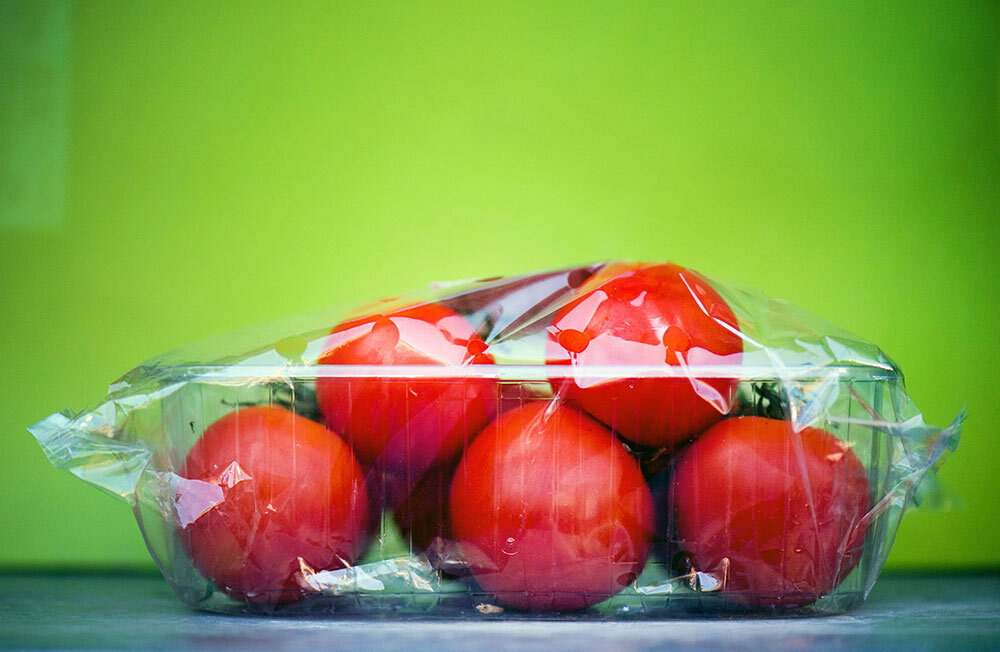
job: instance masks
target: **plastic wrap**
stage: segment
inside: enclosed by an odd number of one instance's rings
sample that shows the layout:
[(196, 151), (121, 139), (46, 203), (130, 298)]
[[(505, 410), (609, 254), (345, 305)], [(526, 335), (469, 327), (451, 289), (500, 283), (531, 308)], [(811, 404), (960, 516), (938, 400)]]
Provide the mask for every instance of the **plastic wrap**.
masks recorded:
[(670, 264), (618, 262), (523, 276), (437, 284), (428, 292), (378, 301), (350, 312), (328, 311), (200, 342), (147, 361), (114, 382), (104, 400), (79, 413), (59, 412), (29, 427), (52, 463), (132, 505), (150, 553), (179, 598), (198, 609), (274, 613), (467, 615), (475, 618), (534, 613), (621, 617), (701, 613), (836, 613), (860, 603), (871, 588), (887, 556), (901, 516), (927, 474), (959, 443), (961, 415), (945, 429), (928, 426), (907, 394), (900, 370), (878, 347), (777, 299)]

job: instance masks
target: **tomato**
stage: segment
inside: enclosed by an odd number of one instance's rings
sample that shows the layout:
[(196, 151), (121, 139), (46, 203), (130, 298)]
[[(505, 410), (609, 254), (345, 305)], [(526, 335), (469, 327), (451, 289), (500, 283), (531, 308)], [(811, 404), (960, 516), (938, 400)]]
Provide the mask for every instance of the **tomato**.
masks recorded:
[(232, 598), (260, 603), (278, 603), (298, 599), (303, 593), (302, 572), (337, 569), (354, 560), (361, 553), (367, 536), (368, 499), (361, 470), (344, 441), (321, 425), (280, 407), (248, 407), (232, 412), (210, 425), (186, 456), (177, 490), (176, 511), (182, 529), (180, 538), (196, 568)]
[(805, 606), (833, 590), (860, 561), (864, 539), (864, 518), (868, 510), (868, 483), (865, 468), (847, 443), (822, 430), (806, 427), (796, 434), (790, 422), (760, 417), (739, 417), (719, 422), (677, 455), (672, 478), (670, 503), (680, 547), (697, 569), (722, 580), (721, 592), (753, 607)]
[(647, 556), (654, 522), (652, 497), (637, 464), (607, 427), (577, 410), (539, 401), (503, 413), (473, 441), (457, 469), (450, 490), (451, 526), (465, 558), (480, 586), (501, 604), (522, 610), (555, 611), (581, 609), (611, 597), (636, 578)]
[[(331, 429), (344, 435), (361, 462), (416, 481), (435, 466), (457, 458), (461, 453), (464, 443), (485, 426), (496, 413), (496, 381), (488, 378), (448, 378), (446, 368), (435, 378), (320, 378), (317, 382), (317, 403), (326, 423)], [(385, 314), (371, 315), (348, 321), (335, 327), (318, 362), (325, 365), (434, 365), (451, 366), (494, 363), (485, 343), (461, 316), (440, 304), (429, 303), (404, 308)]]
[[(390, 492), (397, 498), (390, 503), (393, 507), (395, 521), (410, 544), (413, 551), (423, 551), (435, 568), (453, 575), (467, 575), (467, 569), (455, 545), (453, 533), (449, 520), (449, 493), (451, 482), (460, 460), (455, 459), (448, 463), (435, 465), (421, 477), (407, 483), (405, 478), (390, 475), (382, 477), (380, 489), (383, 493)], [(499, 407), (503, 412), (550, 395), (547, 384), (541, 383), (513, 383), (500, 387)]]
[[(582, 286), (578, 296), (557, 312), (550, 327), (547, 354), (550, 364), (570, 364), (576, 367), (603, 365), (682, 366), (741, 363), (743, 346), (735, 316), (728, 304), (698, 273), (672, 264), (619, 264), (603, 269)], [(585, 410), (635, 444), (654, 447), (673, 447), (720, 420), (732, 406), (737, 384), (737, 378), (696, 378), (683, 373), (677, 378), (592, 379), (581, 376), (566, 381), (559, 388), (567, 398), (578, 401)]]

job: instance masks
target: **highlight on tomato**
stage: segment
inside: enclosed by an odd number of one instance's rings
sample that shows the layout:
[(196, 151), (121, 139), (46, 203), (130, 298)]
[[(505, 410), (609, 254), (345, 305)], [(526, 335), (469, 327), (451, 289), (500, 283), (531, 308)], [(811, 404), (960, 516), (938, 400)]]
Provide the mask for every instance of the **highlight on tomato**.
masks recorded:
[(585, 282), (574, 299), (556, 313), (549, 331), (547, 362), (581, 369), (597, 365), (660, 367), (667, 373), (655, 378), (645, 377), (592, 378), (570, 371), (568, 380), (555, 384), (566, 398), (579, 402), (583, 409), (631, 442), (643, 446), (672, 449), (723, 418), (733, 406), (738, 377), (698, 377), (686, 369), (703, 365), (740, 365), (743, 346), (736, 317), (728, 304), (699, 273), (676, 265), (631, 263), (610, 265)]
[[(317, 380), (317, 402), (326, 424), (333, 430), (343, 434), (362, 463), (416, 480), (437, 465), (447, 463), (460, 455), (466, 442), (495, 416), (497, 402), (496, 380), (488, 378), (464, 377), (460, 372), (450, 378), (446, 368), (429, 379), (364, 376), (344, 378), (322, 377)], [(494, 363), (485, 342), (459, 314), (439, 304), (428, 303), (350, 320), (336, 326), (327, 340), (326, 349), (317, 362), (322, 365), (434, 365), (446, 367)]]

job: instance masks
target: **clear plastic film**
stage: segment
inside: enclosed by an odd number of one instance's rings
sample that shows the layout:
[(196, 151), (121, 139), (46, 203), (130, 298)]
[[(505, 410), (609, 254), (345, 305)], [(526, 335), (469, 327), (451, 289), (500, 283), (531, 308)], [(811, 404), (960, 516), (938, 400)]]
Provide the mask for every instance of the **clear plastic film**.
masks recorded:
[(111, 385), (105, 399), (79, 414), (61, 411), (29, 427), (52, 463), (132, 505), (152, 556), (178, 597), (203, 610), (371, 615), (400, 613), (486, 617), (536, 613), (613, 618), (699, 613), (837, 613), (861, 603), (879, 575), (903, 513), (923, 482), (958, 444), (962, 414), (947, 428), (928, 426), (906, 392), (901, 371), (878, 347), (760, 291), (716, 281), (674, 264), (617, 262), (522, 276), (436, 284), (427, 292), (380, 300), (350, 311), (327, 311), (197, 343), (147, 361)]

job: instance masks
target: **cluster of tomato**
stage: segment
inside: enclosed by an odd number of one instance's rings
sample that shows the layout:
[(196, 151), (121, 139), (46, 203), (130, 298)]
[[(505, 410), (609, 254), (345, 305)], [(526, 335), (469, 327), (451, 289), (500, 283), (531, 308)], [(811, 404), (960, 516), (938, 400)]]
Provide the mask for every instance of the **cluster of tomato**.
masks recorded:
[[(666, 546), (663, 554), (687, 558), (689, 569), (714, 576), (722, 593), (752, 606), (802, 606), (831, 591), (859, 562), (868, 502), (867, 473), (850, 446), (825, 431), (758, 416), (731, 417), (739, 378), (694, 378), (684, 373), (603, 378), (576, 373), (589, 367), (740, 364), (743, 347), (737, 320), (727, 304), (698, 273), (672, 265), (630, 265), (606, 267), (577, 288), (575, 298), (555, 313), (548, 328), (547, 363), (553, 365), (550, 396), (504, 396), (495, 377), (458, 374), (449, 381), (448, 369), (494, 363), (486, 344), (461, 315), (440, 304), (430, 303), (348, 321), (333, 329), (319, 364), (441, 366), (429, 378), (330, 377), (317, 380), (316, 398), (323, 425), (278, 406), (245, 407), (210, 425), (186, 457), (183, 476), (220, 486), (224, 497), (181, 529), (181, 538), (196, 567), (233, 598), (270, 603), (294, 600), (304, 595), (303, 572), (349, 566), (364, 550), (379, 513), (390, 510), (414, 547), (439, 561), (441, 571), (469, 575), (502, 606), (535, 611), (580, 609), (611, 597), (637, 578), (655, 545)], [(639, 463), (637, 452), (654, 450), (670, 462), (655, 472)]]

